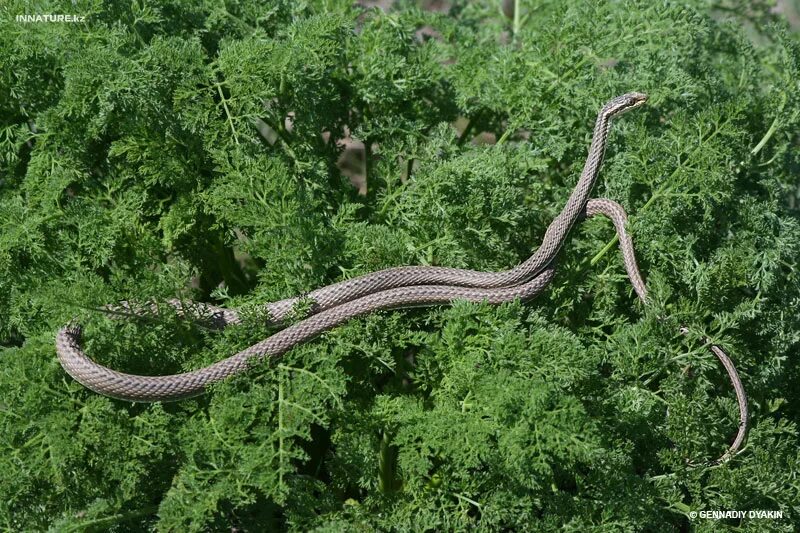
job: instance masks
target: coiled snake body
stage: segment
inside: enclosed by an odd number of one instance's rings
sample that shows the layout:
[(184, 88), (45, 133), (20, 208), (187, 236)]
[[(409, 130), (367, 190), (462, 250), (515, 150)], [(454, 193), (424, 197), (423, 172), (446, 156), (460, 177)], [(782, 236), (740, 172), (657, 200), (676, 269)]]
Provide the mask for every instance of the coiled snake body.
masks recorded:
[[(495, 304), (517, 299), (528, 300), (542, 292), (554, 276), (554, 260), (572, 227), (579, 218), (603, 214), (612, 220), (618, 235), (627, 273), (640, 300), (647, 303), (647, 290), (638, 269), (631, 239), (625, 229), (626, 215), (621, 205), (607, 199), (588, 199), (598, 176), (607, 142), (612, 117), (645, 104), (647, 96), (640, 93), (629, 93), (610, 100), (599, 112), (584, 169), (565, 206), (548, 227), (541, 245), (530, 258), (510, 270), (499, 272), (484, 272), (444, 267), (418, 266), (390, 268), (323, 287), (306, 295), (314, 304), (311, 316), (228, 358), (201, 369), (169, 376), (142, 376), (123, 373), (105, 367), (91, 360), (80, 348), (81, 327), (74, 321), (59, 331), (56, 340), (57, 353), (63, 368), (75, 379), (93, 391), (119, 399), (143, 402), (175, 400), (203, 393), (206, 386), (246, 370), (253, 359), (268, 356), (277, 357), (299, 344), (352, 318), (379, 310), (423, 305), (446, 304), (455, 300), (484, 301)], [(743, 387), (731, 360), (718, 346), (710, 346), (713, 352), (724, 365), (735, 388), (740, 412), (739, 430), (734, 442), (717, 462), (725, 460), (737, 452), (745, 437), (747, 422), (747, 402)], [(191, 304), (191, 313), (177, 299), (170, 303), (181, 313), (194, 314), (199, 312), (211, 317), (217, 325), (223, 327), (240, 321), (237, 311), (204, 304)], [(269, 315), (278, 324), (287, 317), (300, 298), (290, 298), (265, 305)]]

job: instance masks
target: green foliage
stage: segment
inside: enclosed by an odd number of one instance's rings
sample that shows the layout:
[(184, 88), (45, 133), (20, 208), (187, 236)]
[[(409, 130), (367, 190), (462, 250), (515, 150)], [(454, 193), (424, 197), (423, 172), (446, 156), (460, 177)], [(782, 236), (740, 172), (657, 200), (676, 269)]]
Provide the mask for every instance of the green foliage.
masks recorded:
[[(521, 2), (515, 19), (504, 18), (498, 2), (455, 2), (442, 14), (403, 0), (386, 11), (337, 0), (64, 2), (9, 1), (0, 8), (0, 471), (0, 527), (11, 530), (427, 530), (795, 530), (800, 523), (798, 428), (800, 420), (800, 278), (800, 186), (800, 42), (763, 2)], [(507, 269), (529, 256), (578, 179), (596, 112), (608, 98), (634, 89), (650, 94), (648, 105), (616, 121), (596, 193), (623, 203), (653, 302), (645, 308), (634, 298), (607, 222), (592, 220), (578, 225), (561, 253), (553, 285), (534, 302), (399, 310), (356, 319), (195, 399), (163, 405), (132, 404), (98, 396), (67, 377), (55, 358), (53, 334), (75, 315), (85, 324), (86, 350), (103, 363), (128, 372), (163, 374), (197, 368), (236, 353), (272, 333), (257, 306), (377, 269), (406, 264), (431, 264), (487, 270)], [(95, 309), (116, 300), (161, 301), (178, 296), (246, 309), (244, 324), (218, 332), (165, 313), (130, 321), (110, 320)], [(752, 428), (745, 451), (726, 466), (692, 469), (686, 462), (717, 458), (733, 437), (738, 413), (729, 382), (699, 333), (724, 346), (735, 360), (750, 398)], [(366, 194), (358, 194), (338, 165), (348, 135), (364, 143)], [(691, 510), (782, 510), (783, 520), (689, 520)], [(19, 23), (16, 14), (85, 14), (84, 23)], [(676, 330), (684, 322), (698, 333), (685, 339)]]

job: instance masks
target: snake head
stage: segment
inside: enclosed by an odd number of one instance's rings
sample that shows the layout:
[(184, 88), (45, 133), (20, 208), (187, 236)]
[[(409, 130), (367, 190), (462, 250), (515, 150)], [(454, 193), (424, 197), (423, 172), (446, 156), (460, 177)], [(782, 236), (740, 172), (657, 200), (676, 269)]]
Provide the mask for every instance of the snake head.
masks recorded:
[(644, 93), (636, 92), (631, 92), (622, 96), (628, 99), (630, 105), (636, 107), (643, 105), (648, 99), (648, 95)]
[(638, 92), (630, 92), (617, 97), (608, 102), (604, 107), (604, 113), (608, 116), (612, 116), (620, 114), (644, 105), (648, 97), (646, 94)]

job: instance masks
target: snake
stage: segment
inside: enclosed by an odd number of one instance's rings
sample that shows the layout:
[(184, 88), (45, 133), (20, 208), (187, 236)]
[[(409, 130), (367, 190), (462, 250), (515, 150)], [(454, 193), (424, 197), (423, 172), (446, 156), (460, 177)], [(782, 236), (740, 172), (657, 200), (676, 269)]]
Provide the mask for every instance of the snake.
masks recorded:
[[(200, 369), (164, 376), (133, 375), (108, 368), (91, 359), (81, 347), (82, 328), (75, 318), (57, 332), (56, 349), (61, 366), (70, 376), (89, 389), (112, 398), (136, 402), (174, 401), (202, 394), (211, 385), (248, 370), (254, 362), (267, 357), (279, 357), (294, 347), (354, 318), (378, 311), (411, 307), (451, 304), (458, 300), (496, 304), (518, 300), (527, 301), (542, 293), (554, 277), (556, 258), (573, 226), (582, 219), (602, 214), (611, 220), (616, 231), (626, 270), (635, 292), (642, 303), (648, 303), (647, 288), (637, 265), (631, 235), (626, 231), (627, 218), (624, 208), (612, 199), (589, 198), (602, 166), (613, 118), (645, 104), (648, 95), (638, 92), (631, 92), (611, 99), (599, 110), (583, 170), (565, 205), (546, 229), (541, 244), (529, 258), (509, 270), (490, 272), (439, 266), (412, 266), (392, 267), (334, 283), (299, 296), (264, 304), (263, 311), (269, 322), (286, 326), (267, 338), (227, 358)], [(746, 394), (733, 362), (723, 349), (702, 337), (726, 370), (736, 392), (740, 417), (738, 434), (723, 456), (711, 463), (726, 462), (738, 452), (746, 436), (748, 417)], [(180, 315), (205, 318), (219, 328), (241, 323), (240, 312), (235, 309), (218, 307), (207, 303), (187, 302), (175, 299), (167, 301)], [(289, 325), (284, 324), (302, 300), (312, 303), (305, 318)], [(146, 311), (125, 301), (103, 308), (111, 312), (141, 314)], [(683, 325), (680, 331), (685, 335), (690, 330)]]

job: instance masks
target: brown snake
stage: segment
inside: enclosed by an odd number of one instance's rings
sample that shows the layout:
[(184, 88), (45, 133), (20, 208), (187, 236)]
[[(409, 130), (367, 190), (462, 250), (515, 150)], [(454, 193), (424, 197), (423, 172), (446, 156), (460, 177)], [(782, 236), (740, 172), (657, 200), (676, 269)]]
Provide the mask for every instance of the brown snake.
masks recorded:
[[(374, 311), (424, 305), (446, 304), (459, 300), (497, 304), (517, 299), (528, 300), (542, 292), (553, 278), (555, 258), (576, 221), (583, 216), (604, 215), (612, 220), (618, 235), (627, 273), (640, 300), (647, 304), (647, 289), (638, 269), (631, 239), (625, 228), (626, 214), (620, 205), (608, 199), (588, 199), (598, 175), (607, 143), (612, 117), (645, 104), (647, 97), (640, 93), (629, 93), (610, 100), (599, 112), (584, 169), (565, 206), (547, 228), (542, 244), (530, 258), (510, 270), (498, 272), (484, 272), (444, 267), (414, 266), (390, 268), (333, 284), (311, 292), (305, 297), (314, 303), (311, 316), (228, 358), (201, 369), (169, 376), (138, 376), (114, 371), (91, 360), (82, 350), (80, 344), (81, 328), (74, 320), (56, 334), (56, 349), (63, 368), (75, 379), (93, 391), (119, 399), (143, 402), (175, 400), (201, 394), (207, 386), (244, 371), (253, 360), (282, 355), (292, 348), (348, 320)], [(711, 463), (724, 462), (737, 453), (746, 435), (748, 414), (744, 389), (732, 361), (717, 345), (710, 348), (726, 369), (735, 389), (740, 411), (739, 431), (733, 443), (722, 457)], [(193, 302), (187, 310), (177, 299), (171, 303), (182, 314), (203, 314), (220, 327), (240, 322), (238, 311)], [(265, 308), (271, 320), (281, 324), (301, 298), (295, 297), (267, 304)], [(123, 301), (122, 308), (130, 310), (130, 306)]]

